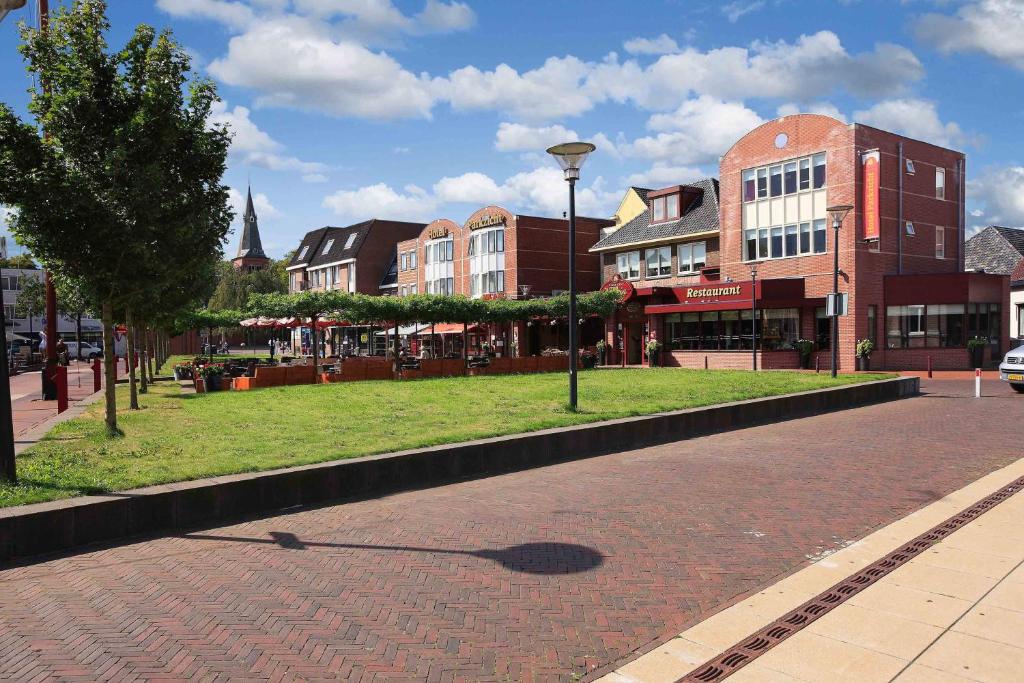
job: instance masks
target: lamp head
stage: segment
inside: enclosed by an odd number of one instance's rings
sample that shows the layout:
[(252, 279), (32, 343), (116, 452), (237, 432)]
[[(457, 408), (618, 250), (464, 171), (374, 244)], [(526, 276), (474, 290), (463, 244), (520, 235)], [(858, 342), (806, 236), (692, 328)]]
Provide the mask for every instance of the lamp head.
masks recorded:
[(26, 3), (26, 0), (0, 0), (0, 20), (2, 20), (10, 11), (24, 7)]
[(578, 180), (580, 176), (580, 168), (589, 154), (595, 150), (596, 146), (590, 143), (580, 142), (571, 142), (552, 146), (545, 151), (555, 157), (565, 174), (565, 180), (570, 181)]
[(834, 205), (827, 208), (826, 210), (832, 219), (834, 224), (841, 224), (847, 215), (854, 207), (851, 205)]

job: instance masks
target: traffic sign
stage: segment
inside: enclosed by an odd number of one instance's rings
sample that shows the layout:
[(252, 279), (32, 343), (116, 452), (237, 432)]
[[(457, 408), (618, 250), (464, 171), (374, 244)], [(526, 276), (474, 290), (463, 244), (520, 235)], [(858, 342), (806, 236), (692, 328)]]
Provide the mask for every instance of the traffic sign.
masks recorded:
[[(848, 293), (830, 293), (826, 295), (826, 317), (844, 316), (848, 314)], [(836, 305), (836, 297), (838, 297), (838, 309)]]

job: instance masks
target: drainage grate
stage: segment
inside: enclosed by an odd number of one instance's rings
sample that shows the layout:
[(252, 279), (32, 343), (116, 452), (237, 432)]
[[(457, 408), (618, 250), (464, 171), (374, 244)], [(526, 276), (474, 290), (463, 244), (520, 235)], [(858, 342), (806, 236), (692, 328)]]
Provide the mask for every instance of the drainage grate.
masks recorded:
[(903, 564), (1024, 488), (1024, 476), (952, 517), (831, 588), (738, 643), (681, 679), (676, 683), (718, 683), (755, 659)]

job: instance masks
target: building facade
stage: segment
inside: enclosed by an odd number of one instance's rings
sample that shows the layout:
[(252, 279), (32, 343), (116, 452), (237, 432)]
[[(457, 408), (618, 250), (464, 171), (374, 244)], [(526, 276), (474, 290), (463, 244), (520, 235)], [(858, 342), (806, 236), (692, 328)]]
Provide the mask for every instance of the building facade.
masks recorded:
[[(833, 258), (839, 254), (839, 291), (847, 296), (848, 312), (839, 319), (839, 369), (854, 369), (857, 340), (873, 340), (872, 365), (883, 368), (968, 368), (967, 339), (980, 336), (987, 340), (987, 358), (997, 358), (1008, 343), (1008, 277), (964, 271), (964, 157), (961, 153), (858, 124), (847, 124), (826, 116), (799, 113), (766, 123), (741, 138), (720, 160), (720, 182), (709, 180), (648, 192), (648, 210), (594, 246), (604, 257), (605, 284), (622, 289), (628, 298), (605, 329), (614, 362), (634, 363), (646, 360), (644, 349), (650, 339), (660, 343), (657, 360), (667, 365), (691, 367), (751, 367), (756, 307), (759, 367), (772, 368), (798, 367), (797, 340), (813, 341), (814, 361), (827, 368), (831, 357), (831, 320), (825, 316), (825, 296), (833, 290)], [(836, 235), (825, 209), (838, 203), (854, 206)], [(716, 226), (696, 198), (719, 204)]]
[[(2, 291), (5, 318), (8, 332), (37, 344), (40, 339), (40, 333), (45, 331), (45, 310), (32, 311), (30, 315), (17, 316), (18, 308), (17, 304), (20, 292), (29, 279), (42, 281), (44, 277), (43, 271), (38, 269), (2, 268), (0, 272), (0, 287)], [(102, 344), (102, 322), (95, 318), (83, 317), (81, 321), (82, 340), (92, 343)], [(78, 321), (73, 317), (60, 314), (58, 318), (57, 330), (58, 336), (66, 340), (70, 340), (76, 338)]]
[(988, 226), (967, 240), (966, 247), (965, 264), (968, 271), (1006, 275), (1010, 277), (1009, 327), (1011, 337), (1019, 341), (1024, 339), (1024, 229), (999, 226)]

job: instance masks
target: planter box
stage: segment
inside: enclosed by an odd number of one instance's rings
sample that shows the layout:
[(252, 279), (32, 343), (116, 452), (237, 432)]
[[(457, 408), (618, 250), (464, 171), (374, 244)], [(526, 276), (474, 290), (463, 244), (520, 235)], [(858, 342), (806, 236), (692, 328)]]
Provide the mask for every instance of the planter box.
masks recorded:
[(246, 391), (252, 389), (251, 383), (254, 378), (246, 377), (239, 377), (234, 380), (232, 387), (233, 390), (238, 391)]
[(195, 378), (194, 383), (196, 393), (205, 393), (205, 384), (203, 378)]

